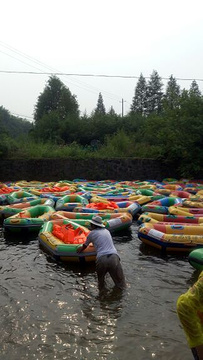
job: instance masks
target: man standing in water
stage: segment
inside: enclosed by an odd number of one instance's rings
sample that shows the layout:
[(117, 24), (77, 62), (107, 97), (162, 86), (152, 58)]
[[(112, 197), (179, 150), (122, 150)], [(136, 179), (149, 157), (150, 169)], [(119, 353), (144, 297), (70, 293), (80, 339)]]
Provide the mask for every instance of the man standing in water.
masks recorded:
[(88, 235), (85, 243), (80, 247), (78, 247), (77, 252), (79, 253), (83, 251), (90, 243), (93, 243), (97, 253), (96, 262), (96, 269), (98, 280), (98, 286), (100, 291), (105, 288), (105, 276), (108, 272), (117, 287), (122, 290), (126, 287), (125, 279), (119, 257), (116, 249), (113, 243), (112, 237), (109, 231), (105, 227), (102, 222), (102, 218), (99, 216), (94, 216), (90, 222), (91, 224), (91, 231)]

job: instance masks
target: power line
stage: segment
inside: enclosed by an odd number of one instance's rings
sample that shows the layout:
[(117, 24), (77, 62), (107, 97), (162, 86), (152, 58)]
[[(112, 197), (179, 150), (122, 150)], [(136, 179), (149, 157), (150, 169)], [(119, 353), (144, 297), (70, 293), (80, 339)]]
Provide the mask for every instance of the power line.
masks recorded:
[[(51, 71), (52, 72), (41, 72), (40, 70), (40, 69), (17, 58), (0, 50), (4, 54), (13, 58), (19, 61), (40, 71), (39, 72), (26, 71), (28, 72), (22, 71), (7, 71), (1, 70), (0, 73), (21, 74), (40, 75), (53, 75), (66, 76), (70, 78), (71, 76), (80, 77), (89, 77), (112, 78), (135, 79), (139, 79), (139, 76), (125, 75), (118, 75), (96, 74), (85, 74), (63, 73), (44, 63), (35, 58), (30, 56), (11, 46), (0, 41), (0, 46), (1, 46), (23, 58), (32, 62)], [(98, 93), (98, 89), (90, 84), (87, 84), (79, 80), (73, 79), (72, 84), (77, 87), (95, 94)], [(116, 95), (105, 90), (102, 90), (102, 92), (105, 96), (114, 101), (118, 102), (118, 99), (120, 99), (120, 96)], [(199, 81), (203, 81), (203, 79), (188, 79), (178, 78), (175, 80), (186, 81), (192, 81), (194, 80)], [(164, 80), (169, 80), (169, 78), (161, 78)], [(145, 78), (150, 79), (150, 76)], [(68, 83), (71, 83), (70, 79)], [(128, 103), (130, 102), (125, 101)]]
[[(119, 75), (99, 74), (90, 74), (76, 73), (72, 73), (52, 72), (44, 72), (26, 71), (22, 71), (4, 70), (0, 70), (0, 73), (19, 74), (38, 75), (55, 75), (60, 76), (58, 75), (65, 76), (69, 76), (88, 77), (93, 77), (112, 78), (116, 78), (135, 79), (139, 79), (140, 76), (128, 75)], [(176, 78), (176, 80), (183, 81), (203, 81), (203, 79), (189, 78)], [(161, 77), (161, 79), (165, 80), (169, 80), (171, 78), (169, 77)], [(149, 76), (144, 77), (148, 79), (152, 78)]]
[(25, 118), (33, 120), (33, 117), (25, 115), (23, 115), (15, 113), (10, 112), (11, 114), (11, 115), (20, 117), (21, 118), (25, 119)]
[[(53, 72), (50, 73), (52, 74), (60, 71), (57, 71), (59, 70), (53, 68), (34, 58), (0, 41), (0, 45), (9, 50), (13, 52), (19, 56), (23, 57)], [(85, 83), (79, 80), (74, 79), (72, 83), (73, 85), (82, 89), (90, 92), (95, 94), (96, 93), (97, 93), (102, 90), (99, 90), (95, 87)], [(116, 95), (104, 90), (101, 91), (104, 93), (106, 93), (106, 96), (115, 101), (119, 99), (120, 97), (117, 95)], [(15, 57), (0, 50), (0, 52), (15, 59), (16, 60), (21, 62), (38, 70), (41, 70), (35, 66), (28, 64), (21, 60)]]
[(9, 54), (8, 54), (5, 52), (1, 50), (0, 51), (0, 52), (18, 61), (24, 64), (32, 67), (38, 70), (41, 70), (37, 67), (32, 65), (32, 66), (29, 64), (19, 59), (18, 59), (15, 57)]
[[(81, 77), (110, 78), (133, 79), (139, 79), (140, 76), (128, 75), (119, 75), (97, 74), (92, 74), (70, 73), (63, 73), (38, 60), (37, 59), (26, 54), (17, 49), (6, 44), (0, 41), (0, 46), (1, 46), (21, 57), (32, 62), (37, 65), (51, 71), (43, 72), (37, 67), (33, 65), (27, 63), (5, 52), (0, 50), (0, 52), (25, 64), (39, 70), (39, 72), (35, 71), (22, 71), (4, 70), (0, 70), (0, 73), (11, 74), (46, 75), (54, 75), (72, 77), (70, 76)], [(73, 79), (73, 81), (68, 80), (70, 83), (83, 89), (90, 92), (95, 93), (102, 90), (99, 90), (95, 87), (89, 84), (87, 84), (79, 80)], [(101, 92), (106, 94), (105, 96), (114, 101), (118, 102), (119, 96), (104, 90)], [(203, 79), (181, 78), (176, 78), (176, 80), (183, 81), (203, 81)], [(24, 117), (29, 118), (33, 120), (30, 116), (26, 116), (15, 114), (15, 115)], [(124, 109), (123, 105), (124, 101), (123, 98), (121, 102), (122, 104), (122, 115)], [(163, 80), (168, 80), (171, 78), (165, 78), (164, 76)], [(146, 79), (150, 79), (150, 76), (147, 76)], [(126, 103), (130, 104), (127, 100)]]

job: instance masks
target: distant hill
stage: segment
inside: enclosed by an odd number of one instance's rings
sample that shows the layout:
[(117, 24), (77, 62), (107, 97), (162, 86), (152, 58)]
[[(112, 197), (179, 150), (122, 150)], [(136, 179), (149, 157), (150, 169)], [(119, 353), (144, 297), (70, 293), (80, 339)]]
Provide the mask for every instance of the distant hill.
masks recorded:
[(19, 136), (24, 134), (24, 135), (29, 133), (29, 132), (32, 128), (32, 123), (31, 123), (25, 119), (14, 116), (10, 114), (8, 110), (7, 110), (2, 106), (0, 106), (0, 127), (1, 131), (6, 131), (10, 137), (15, 138)]

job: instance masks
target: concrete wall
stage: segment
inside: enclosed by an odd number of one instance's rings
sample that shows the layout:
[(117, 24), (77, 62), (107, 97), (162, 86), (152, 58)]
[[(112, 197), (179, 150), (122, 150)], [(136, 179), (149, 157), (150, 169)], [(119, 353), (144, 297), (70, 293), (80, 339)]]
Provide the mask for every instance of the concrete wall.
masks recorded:
[(90, 180), (103, 180), (107, 179), (118, 180), (146, 180), (152, 179), (161, 180), (167, 177), (173, 177), (177, 178), (177, 175), (174, 169), (166, 168), (161, 162), (150, 159), (144, 159), (131, 158), (127, 159), (85, 159), (87, 160), (79, 159), (41, 159), (37, 160), (33, 159), (29, 160), (0, 160), (0, 181), (12, 181), (23, 180), (32, 181), (30, 180), (47, 181), (72, 180), (78, 178)]

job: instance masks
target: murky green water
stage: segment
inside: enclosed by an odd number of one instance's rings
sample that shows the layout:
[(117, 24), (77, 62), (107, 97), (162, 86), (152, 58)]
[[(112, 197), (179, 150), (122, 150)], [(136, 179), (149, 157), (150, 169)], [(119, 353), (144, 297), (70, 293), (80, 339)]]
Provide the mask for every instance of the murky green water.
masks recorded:
[(26, 240), (15, 236), (9, 239), (5, 239), (0, 228), (0, 302), (1, 306), (0, 323), (0, 360), (65, 359), (78, 360), (82, 359), (143, 360), (153, 359), (162, 360), (190, 360), (192, 357), (176, 314), (176, 302), (179, 295), (187, 290), (190, 285), (196, 280), (198, 275), (189, 264), (185, 256), (174, 256), (161, 257), (159, 252), (143, 245), (137, 237), (137, 226), (135, 221), (130, 230), (123, 235), (114, 236), (115, 244), (120, 254), (128, 285), (127, 291), (122, 294), (114, 290), (110, 277), (108, 281), (109, 291), (106, 297), (101, 299), (98, 295), (97, 282), (94, 264), (81, 268), (78, 264), (66, 265), (56, 264), (40, 249), (36, 238), (32, 237)]

